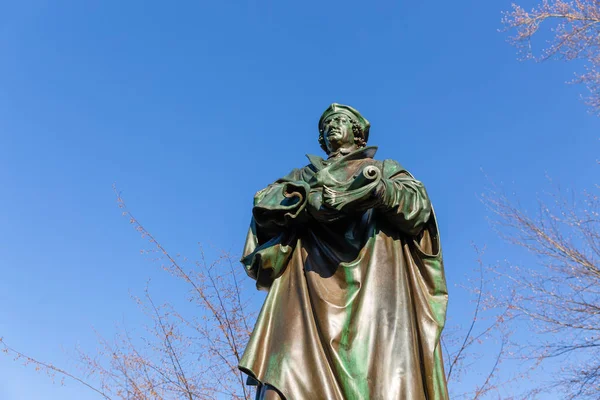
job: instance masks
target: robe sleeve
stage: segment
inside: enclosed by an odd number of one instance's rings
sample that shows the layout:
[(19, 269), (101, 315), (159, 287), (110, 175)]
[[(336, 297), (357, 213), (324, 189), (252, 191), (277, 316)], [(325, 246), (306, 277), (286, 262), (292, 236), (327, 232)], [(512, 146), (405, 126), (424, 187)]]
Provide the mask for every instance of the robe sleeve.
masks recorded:
[(293, 252), (295, 241), (295, 237), (285, 232), (281, 232), (273, 236), (263, 243), (259, 242), (259, 229), (257, 229), (256, 222), (253, 217), (247, 237), (241, 261), (249, 277), (255, 280), (257, 289), (262, 290), (268, 290), (274, 280), (278, 278), (283, 272)]
[(300, 173), (297, 169), (288, 175), (255, 194), (254, 201), (253, 214), (241, 261), (248, 275), (256, 281), (257, 288), (261, 290), (268, 290), (273, 281), (282, 274), (291, 256), (296, 239), (295, 230), (290, 228), (302, 223), (305, 215), (308, 193), (310, 189), (308, 184), (300, 179)]
[(421, 232), (432, 216), (432, 207), (424, 185), (404, 169), (396, 162), (392, 160), (385, 160), (383, 163), (383, 177), (380, 188), (380, 201), (377, 208), (387, 221), (401, 231), (412, 236), (418, 236)]
[[(431, 352), (435, 352), (436, 365), (431, 367), (436, 372), (434, 380), (437, 385), (442, 385), (436, 390), (442, 390), (445, 381), (439, 340), (445, 321), (448, 297), (447, 287), (445, 278), (439, 232), (435, 215), (430, 200), (422, 183), (416, 179), (396, 162), (392, 160), (385, 160), (383, 164), (383, 176), (382, 183), (385, 187), (385, 191), (380, 193), (380, 204), (378, 208), (384, 219), (394, 227), (409, 236), (408, 242), (415, 268), (410, 269), (415, 288), (421, 288), (414, 293), (423, 307), (422, 315), (428, 316), (420, 320), (422, 332), (433, 329), (436, 333), (429, 338), (431, 342), (424, 344)], [(434, 391), (431, 393), (443, 393)]]

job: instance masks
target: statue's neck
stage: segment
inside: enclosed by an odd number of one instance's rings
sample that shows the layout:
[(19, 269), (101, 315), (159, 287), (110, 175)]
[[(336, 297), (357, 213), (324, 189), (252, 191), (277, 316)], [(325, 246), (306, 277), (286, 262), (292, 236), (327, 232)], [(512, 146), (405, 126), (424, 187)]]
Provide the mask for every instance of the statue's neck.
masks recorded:
[(336, 150), (329, 153), (328, 158), (329, 159), (333, 159), (341, 157), (359, 149), (355, 144), (351, 144), (353, 145), (342, 147)]

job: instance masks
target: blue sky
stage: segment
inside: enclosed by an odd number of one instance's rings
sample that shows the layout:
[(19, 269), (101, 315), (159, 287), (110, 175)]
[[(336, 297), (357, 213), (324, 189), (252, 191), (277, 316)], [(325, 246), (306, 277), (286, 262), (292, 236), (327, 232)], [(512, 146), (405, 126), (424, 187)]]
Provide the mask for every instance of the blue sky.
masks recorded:
[[(581, 189), (597, 181), (597, 166), (599, 120), (588, 113), (578, 96), (582, 88), (565, 84), (577, 66), (565, 63), (520, 63), (500, 27), (501, 11), (510, 8), (510, 1), (415, 2), (229, 1), (30, 1), (0, 3), (0, 179), (2, 191), (0, 198), (0, 334), (8, 343), (41, 359), (72, 367), (69, 354), (77, 344), (92, 350), (96, 344), (92, 327), (108, 336), (120, 320), (135, 325), (139, 317), (128, 293), (140, 294), (148, 278), (154, 278), (153, 288), (166, 298), (178, 288), (138, 253), (144, 244), (121, 216), (110, 185), (116, 183), (135, 215), (168, 249), (194, 257), (197, 243), (238, 252), (243, 245), (254, 193), (275, 179), (306, 163), (304, 153), (320, 153), (316, 124), (321, 113), (332, 102), (347, 103), (359, 109), (372, 123), (370, 144), (379, 146), (378, 159), (395, 158), (427, 185), (440, 222), (451, 300), (450, 317), (459, 321), (470, 302), (455, 286), (463, 283), (476, 263), (470, 242), (488, 246), (488, 260), (522, 257), (500, 243), (486, 221), (487, 212), (478, 199), (490, 179), (517, 192), (527, 205), (535, 202), (536, 194), (546, 188), (546, 173), (565, 186)], [(97, 399), (74, 384), (54, 385), (45, 377), (0, 356), (0, 399)]]

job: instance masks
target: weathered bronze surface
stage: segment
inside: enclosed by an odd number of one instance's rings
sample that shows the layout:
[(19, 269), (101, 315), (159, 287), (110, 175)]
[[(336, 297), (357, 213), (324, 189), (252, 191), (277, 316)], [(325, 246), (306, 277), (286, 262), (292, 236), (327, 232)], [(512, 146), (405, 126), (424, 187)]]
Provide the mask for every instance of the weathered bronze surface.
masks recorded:
[(332, 104), (319, 120), (319, 141), (329, 158), (308, 156), (310, 163), (303, 168), (295, 170), (257, 193), (254, 198), (253, 216), (242, 259), (248, 275), (256, 280), (258, 289), (269, 291), (240, 364), (240, 369), (249, 375), (249, 381), (262, 386), (257, 398), (299, 400), (417, 399), (430, 400), (448, 399), (440, 342), (440, 335), (445, 321), (447, 293), (436, 219), (424, 186), (394, 160), (375, 161), (376, 147), (366, 147), (370, 125), (356, 110), (348, 106)]

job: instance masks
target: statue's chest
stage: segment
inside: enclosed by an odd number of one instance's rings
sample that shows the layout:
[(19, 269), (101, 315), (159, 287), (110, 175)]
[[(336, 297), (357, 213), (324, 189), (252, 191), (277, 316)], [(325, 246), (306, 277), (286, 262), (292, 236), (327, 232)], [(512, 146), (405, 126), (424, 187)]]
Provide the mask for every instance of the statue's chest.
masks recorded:
[(362, 172), (365, 167), (373, 165), (381, 168), (381, 162), (368, 158), (366, 159), (352, 160), (333, 163), (316, 172), (309, 183), (312, 188), (325, 186), (332, 187), (344, 187), (350, 185)]

